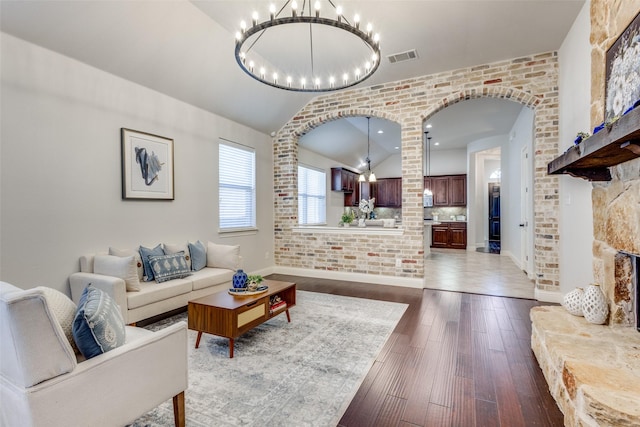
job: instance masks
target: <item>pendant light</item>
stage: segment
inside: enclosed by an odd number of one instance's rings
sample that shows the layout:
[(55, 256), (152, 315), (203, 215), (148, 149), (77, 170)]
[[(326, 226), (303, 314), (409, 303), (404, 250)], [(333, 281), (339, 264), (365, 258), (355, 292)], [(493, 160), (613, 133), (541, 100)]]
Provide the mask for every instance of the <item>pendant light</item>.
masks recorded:
[[(426, 166), (426, 176), (430, 178), (430, 143), (431, 137), (428, 136), (429, 132), (430, 131), (425, 131), (424, 134), (425, 134), (426, 146), (426, 155), (427, 159)], [(424, 195), (427, 196), (432, 196), (433, 194), (431, 189), (425, 187), (424, 191)]]
[(367, 154), (366, 161), (368, 168), (368, 170), (361, 174), (358, 180), (360, 182), (365, 182), (367, 181), (371, 183), (376, 182), (376, 178), (375, 174), (371, 170), (370, 166), (371, 162), (369, 155), (370, 155), (370, 117), (367, 117)]

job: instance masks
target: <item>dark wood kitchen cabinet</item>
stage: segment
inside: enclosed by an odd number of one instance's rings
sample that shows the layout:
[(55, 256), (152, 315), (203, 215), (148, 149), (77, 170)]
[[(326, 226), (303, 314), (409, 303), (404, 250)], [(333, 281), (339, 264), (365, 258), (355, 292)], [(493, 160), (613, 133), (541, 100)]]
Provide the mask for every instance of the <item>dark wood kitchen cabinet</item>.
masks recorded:
[(332, 184), (331, 191), (353, 192), (357, 186), (357, 182), (359, 175), (347, 169), (343, 168), (331, 168)]
[(467, 243), (467, 226), (466, 222), (443, 222), (439, 224), (434, 224), (432, 227), (432, 248), (443, 248), (466, 249)]
[(377, 182), (371, 184), (371, 197), (375, 197), (375, 206), (380, 207), (389, 207), (396, 208), (402, 206), (402, 178), (385, 178), (383, 179), (378, 179)]
[(466, 186), (467, 178), (465, 173), (460, 175), (448, 175), (424, 177), (424, 188), (430, 189), (433, 194), (433, 207), (466, 206), (467, 202)]

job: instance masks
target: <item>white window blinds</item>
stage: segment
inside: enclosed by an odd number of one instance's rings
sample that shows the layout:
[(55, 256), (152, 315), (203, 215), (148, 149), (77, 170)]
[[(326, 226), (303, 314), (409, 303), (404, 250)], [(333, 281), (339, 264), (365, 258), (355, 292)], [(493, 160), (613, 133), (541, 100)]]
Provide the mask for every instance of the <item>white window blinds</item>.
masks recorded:
[(256, 227), (255, 158), (255, 153), (253, 149), (221, 140), (219, 146), (219, 229), (224, 230), (251, 228)]
[(298, 216), (300, 225), (322, 224), (326, 224), (326, 175), (324, 171), (319, 170), (300, 165), (298, 167)]

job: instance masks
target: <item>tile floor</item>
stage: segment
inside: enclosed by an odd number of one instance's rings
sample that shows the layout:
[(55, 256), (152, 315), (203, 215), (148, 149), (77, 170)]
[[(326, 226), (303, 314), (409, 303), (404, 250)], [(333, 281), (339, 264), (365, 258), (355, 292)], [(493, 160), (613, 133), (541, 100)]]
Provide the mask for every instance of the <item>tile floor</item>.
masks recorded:
[(461, 292), (499, 296), (534, 299), (534, 282), (529, 279), (524, 272), (517, 267), (509, 257), (496, 254), (450, 249), (433, 249), (425, 258), (425, 288)]

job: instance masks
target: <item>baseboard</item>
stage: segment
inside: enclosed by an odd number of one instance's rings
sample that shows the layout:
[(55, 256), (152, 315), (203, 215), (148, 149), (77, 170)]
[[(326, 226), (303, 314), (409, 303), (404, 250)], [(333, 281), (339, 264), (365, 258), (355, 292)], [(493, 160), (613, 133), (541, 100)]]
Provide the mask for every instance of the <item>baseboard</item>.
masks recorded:
[(536, 288), (534, 292), (534, 296), (537, 301), (555, 303), (561, 304), (563, 300), (563, 296), (561, 292), (557, 291), (548, 291), (540, 290)]
[(284, 274), (327, 279), (360, 282), (376, 284), (423, 289), (424, 280), (419, 278), (412, 278), (389, 276), (345, 272), (324, 270), (307, 269), (281, 266), (275, 266), (273, 273)]
[(269, 266), (269, 267), (254, 271), (249, 272), (247, 271), (246, 270), (247, 274), (256, 275), (267, 276), (267, 275), (275, 273), (274, 268), (275, 270), (275, 266)]
[(523, 270), (522, 265), (519, 259), (517, 259), (510, 251), (506, 251), (502, 250), (500, 254), (502, 256), (508, 256), (514, 264), (515, 265), (521, 270)]

